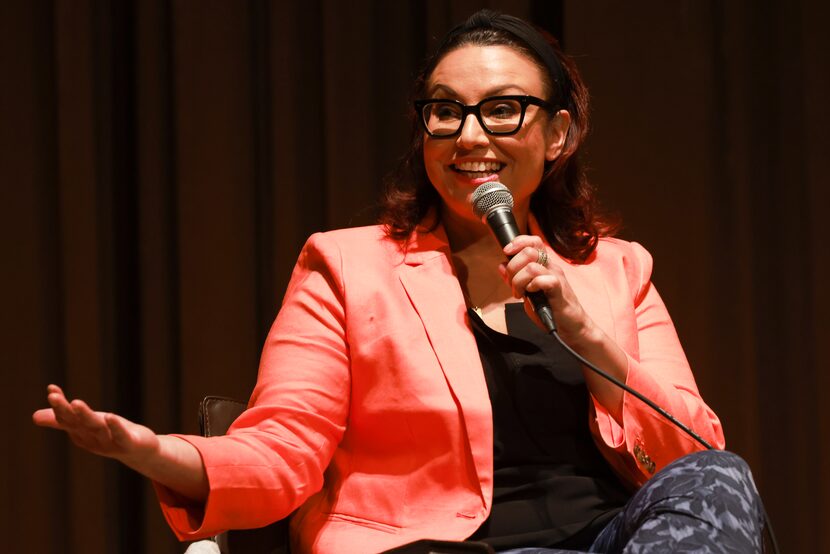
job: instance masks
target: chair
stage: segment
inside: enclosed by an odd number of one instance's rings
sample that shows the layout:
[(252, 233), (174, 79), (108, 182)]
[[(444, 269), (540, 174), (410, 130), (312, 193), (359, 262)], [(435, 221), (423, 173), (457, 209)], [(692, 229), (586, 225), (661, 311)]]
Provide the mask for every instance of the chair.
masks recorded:
[[(289, 554), (289, 517), (261, 528), (242, 530), (231, 530), (216, 536), (215, 539), (222, 554)], [(232, 399), (215, 396), (207, 396), (202, 401), (199, 407), (199, 425), (201, 434), (207, 437), (225, 434), (232, 423), (246, 408), (246, 404)]]

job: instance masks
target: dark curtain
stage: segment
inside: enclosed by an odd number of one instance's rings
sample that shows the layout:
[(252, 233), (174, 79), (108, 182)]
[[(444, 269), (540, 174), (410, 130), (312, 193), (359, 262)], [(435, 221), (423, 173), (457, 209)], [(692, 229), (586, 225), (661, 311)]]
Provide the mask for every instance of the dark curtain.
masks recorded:
[(446, 29), (479, 7), (490, 6), (530, 19), (561, 37), (583, 72), (594, 98), (594, 128), (587, 151), (591, 174), (606, 204), (620, 210), (625, 222), (622, 237), (641, 242), (656, 256), (654, 279), (669, 306), (705, 397), (723, 418), (729, 446), (751, 464), (785, 552), (830, 552), (821, 524), (830, 519), (830, 364), (822, 342), (830, 333), (830, 262), (821, 232), (830, 203), (827, 184), (829, 69), (826, 7), (810, 2), (727, 2), (444, 1), (165, 2), (158, 0), (21, 0), (0, 5), (0, 168), (3, 251), (3, 418), (8, 422), (1, 480), (4, 550), (12, 552), (182, 552), (167, 529), (147, 482), (114, 463), (79, 452), (61, 434), (33, 427), (29, 414), (45, 404), (45, 385), (53, 381), (98, 409), (115, 411), (162, 432), (196, 432), (195, 409), (205, 393), (246, 399), (255, 381), (259, 353), (299, 249), (311, 232), (371, 222), (383, 178), (406, 148), (409, 85), (420, 60)]
[(724, 422), (728, 448), (749, 460), (784, 552), (830, 552), (830, 540), (821, 529), (830, 519), (830, 355), (823, 345), (830, 333), (830, 250), (823, 235), (830, 208), (827, 166), (830, 120), (830, 39), (823, 27), (829, 16), (827, 5), (806, 1), (782, 2), (659, 2), (611, 3), (566, 1), (564, 30), (568, 49), (578, 60), (594, 96), (594, 131), (588, 148), (594, 177), (609, 205), (621, 209), (626, 225), (622, 236), (643, 242), (655, 256), (654, 280), (666, 300), (703, 393)]

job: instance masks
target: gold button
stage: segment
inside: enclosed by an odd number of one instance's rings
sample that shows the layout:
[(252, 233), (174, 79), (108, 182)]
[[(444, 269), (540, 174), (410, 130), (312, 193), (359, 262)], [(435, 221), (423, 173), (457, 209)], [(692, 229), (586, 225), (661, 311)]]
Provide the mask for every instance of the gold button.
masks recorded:
[(638, 444), (636, 444), (634, 450), (635, 457), (640, 464), (644, 466), (647, 471), (651, 474), (653, 474), (656, 468), (656, 465), (645, 452), (643, 448)]

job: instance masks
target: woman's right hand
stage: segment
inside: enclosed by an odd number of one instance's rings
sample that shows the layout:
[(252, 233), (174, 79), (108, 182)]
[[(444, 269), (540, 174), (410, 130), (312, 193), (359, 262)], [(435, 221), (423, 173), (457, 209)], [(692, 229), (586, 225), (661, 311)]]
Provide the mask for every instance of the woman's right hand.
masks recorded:
[(59, 386), (50, 383), (47, 389), (47, 400), (51, 408), (38, 410), (32, 415), (35, 424), (65, 431), (76, 445), (93, 453), (116, 459), (130, 466), (141, 465), (141, 461), (159, 451), (159, 437), (150, 429), (112, 413), (94, 411), (83, 401), (79, 399), (69, 401)]
[(200, 454), (196, 447), (179, 437), (155, 434), (151, 429), (112, 413), (93, 411), (84, 401), (76, 399), (69, 402), (60, 387), (52, 384), (47, 387), (47, 400), (51, 407), (33, 412), (33, 422), (38, 425), (65, 431), (76, 445), (92, 453), (116, 459), (147, 477), (190, 499), (205, 500), (210, 492), (206, 471)]

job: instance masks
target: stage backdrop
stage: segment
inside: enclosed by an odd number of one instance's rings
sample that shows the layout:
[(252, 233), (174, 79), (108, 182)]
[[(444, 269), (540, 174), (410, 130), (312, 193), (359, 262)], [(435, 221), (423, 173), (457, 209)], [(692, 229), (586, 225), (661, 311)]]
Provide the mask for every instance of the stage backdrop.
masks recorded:
[(527, 18), (559, 35), (580, 66), (593, 94), (594, 127), (587, 149), (591, 174), (607, 204), (620, 211), (626, 224), (621, 236), (642, 242), (656, 256), (654, 279), (673, 315), (704, 395), (724, 420), (729, 447), (750, 461), (785, 552), (830, 552), (825, 525), (830, 519), (830, 368), (828, 360), (830, 264), (824, 235), (830, 202), (827, 170), (830, 84), (828, 8), (813, 2), (702, 1), (638, 2), (306, 0), (302, 2), (179, 2), (115, 0), (16, 0), (0, 6), (0, 107), (3, 266), (3, 420), (7, 422), (0, 475), (4, 551), (38, 553), (179, 552), (146, 483), (116, 464), (76, 451), (61, 434), (33, 427), (29, 414), (45, 404), (45, 386), (52, 381), (99, 409), (116, 411), (162, 432), (195, 432), (198, 399), (210, 393), (246, 399), (254, 382), (261, 343), (276, 312), (293, 263), (306, 237), (314, 231), (370, 222), (382, 180), (406, 146), (409, 84), (420, 59), (446, 29), (479, 7), (490, 5)]

